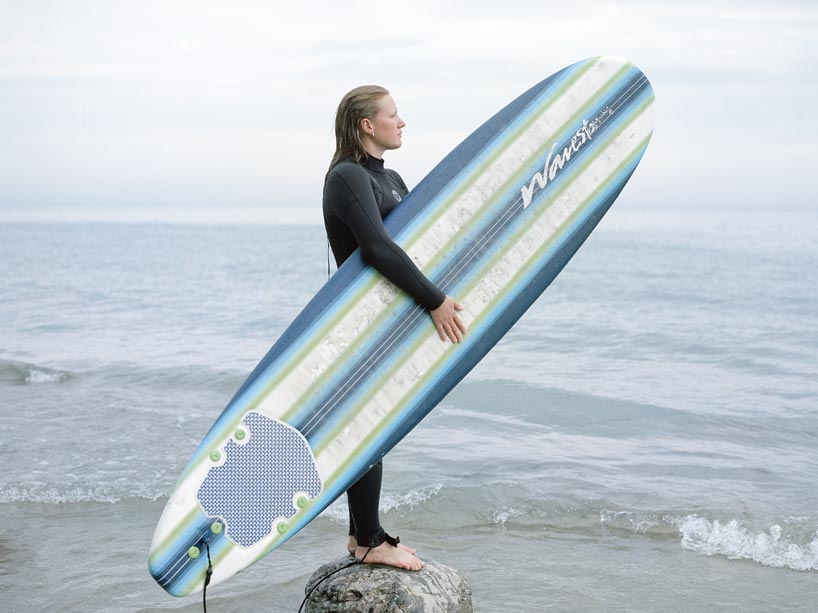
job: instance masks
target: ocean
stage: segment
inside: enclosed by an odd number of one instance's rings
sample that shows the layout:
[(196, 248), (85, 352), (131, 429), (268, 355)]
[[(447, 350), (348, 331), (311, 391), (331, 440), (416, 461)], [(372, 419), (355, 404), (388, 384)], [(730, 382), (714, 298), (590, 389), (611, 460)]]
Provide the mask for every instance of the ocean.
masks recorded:
[[(818, 600), (818, 214), (812, 212), (644, 211), (614, 207), (573, 260), (515, 327), (409, 436), (385, 457), (383, 525), (424, 556), (461, 570), (472, 588), (475, 611), (816, 611)], [(150, 540), (169, 492), (196, 446), (251, 369), (328, 277), (324, 228), (311, 224), (47, 221), (0, 222), (0, 573), (1, 609), (9, 611), (200, 611), (201, 596), (173, 599), (154, 583), (146, 568)], [(345, 551), (347, 510), (341, 499), (278, 551), (208, 593), (211, 611), (296, 611), (311, 572)]]

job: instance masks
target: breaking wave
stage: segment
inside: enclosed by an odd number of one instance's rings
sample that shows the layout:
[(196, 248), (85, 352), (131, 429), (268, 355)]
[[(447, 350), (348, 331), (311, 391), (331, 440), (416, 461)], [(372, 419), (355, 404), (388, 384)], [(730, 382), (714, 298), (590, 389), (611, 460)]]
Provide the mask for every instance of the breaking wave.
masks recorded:
[(718, 520), (711, 521), (696, 515), (690, 515), (679, 524), (679, 530), (682, 536), (681, 546), (686, 549), (707, 556), (719, 555), (736, 560), (750, 560), (766, 566), (788, 568), (800, 571), (818, 570), (818, 531), (814, 534), (812, 540), (806, 543), (793, 542), (793, 538), (785, 538), (781, 526), (776, 524), (763, 531), (755, 532), (734, 519), (723, 523)]
[(0, 363), (0, 383), (4, 382), (15, 385), (28, 385), (62, 383), (67, 381), (72, 378), (72, 374), (68, 372), (27, 363), (23, 362), (2, 360)]
[[(381, 513), (387, 513), (394, 510), (411, 510), (427, 502), (437, 495), (443, 489), (442, 485), (438, 484), (429, 487), (413, 490), (401, 495), (387, 494), (381, 497), (380, 509)], [(339, 523), (346, 523), (349, 517), (346, 496), (342, 495), (322, 512), (321, 516)]]

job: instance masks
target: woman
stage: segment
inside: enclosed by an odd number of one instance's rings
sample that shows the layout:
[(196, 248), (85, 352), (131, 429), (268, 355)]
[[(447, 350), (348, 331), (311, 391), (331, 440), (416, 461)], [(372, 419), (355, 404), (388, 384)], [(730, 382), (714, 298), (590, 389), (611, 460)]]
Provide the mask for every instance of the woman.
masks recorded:
[[(352, 90), (344, 96), (337, 110), (335, 122), (336, 149), (326, 177), (323, 198), (324, 221), (331, 248), (339, 267), (359, 246), (364, 260), (428, 310), (442, 341), (460, 342), (466, 328), (457, 313), (463, 307), (428, 280), (399, 246), (395, 244), (384, 229), (383, 220), (409, 192), (397, 172), (385, 168), (382, 157), (385, 151), (399, 148), (402, 143), (402, 130), (406, 124), (398, 115), (395, 103), (387, 90), (378, 86), (363, 86)], [(350, 519), (348, 550), (358, 559), (370, 563), (379, 563), (417, 571), (425, 565), (412, 550), (386, 534), (380, 524), (378, 510), (382, 476), (382, 462), (378, 463), (347, 491)]]

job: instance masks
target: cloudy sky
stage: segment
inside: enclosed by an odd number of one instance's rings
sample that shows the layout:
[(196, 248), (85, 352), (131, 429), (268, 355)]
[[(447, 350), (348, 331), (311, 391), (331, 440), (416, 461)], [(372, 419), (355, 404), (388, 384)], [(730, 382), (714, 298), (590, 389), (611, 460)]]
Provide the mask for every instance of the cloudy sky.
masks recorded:
[(818, 6), (814, 2), (693, 0), (601, 2), (498, 1), (326, 2), (121, 0), (0, 2), (0, 212), (31, 211), (181, 210), (292, 207), (318, 211), (324, 173), (333, 149), (332, 120), (339, 97), (357, 84), (378, 83), (390, 88), (407, 123), (402, 150), (387, 153), (387, 164), (399, 170), (411, 187), (473, 129), (525, 89), (566, 65), (596, 54), (620, 55), (634, 61), (652, 81), (657, 95), (657, 124), (652, 143), (621, 205), (639, 208), (814, 208), (818, 201), (818, 118)]

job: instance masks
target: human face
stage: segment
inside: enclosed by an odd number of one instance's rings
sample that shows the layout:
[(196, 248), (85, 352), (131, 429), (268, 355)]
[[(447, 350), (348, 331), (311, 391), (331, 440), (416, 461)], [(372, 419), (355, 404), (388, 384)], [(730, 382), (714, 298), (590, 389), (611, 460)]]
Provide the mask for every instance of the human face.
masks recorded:
[(369, 120), (370, 128), (368, 136), (374, 151), (367, 151), (381, 158), (384, 151), (396, 149), (402, 145), (402, 129), (407, 124), (399, 117), (396, 105), (391, 95), (387, 94), (379, 99), (377, 103), (378, 110), (374, 118)]

